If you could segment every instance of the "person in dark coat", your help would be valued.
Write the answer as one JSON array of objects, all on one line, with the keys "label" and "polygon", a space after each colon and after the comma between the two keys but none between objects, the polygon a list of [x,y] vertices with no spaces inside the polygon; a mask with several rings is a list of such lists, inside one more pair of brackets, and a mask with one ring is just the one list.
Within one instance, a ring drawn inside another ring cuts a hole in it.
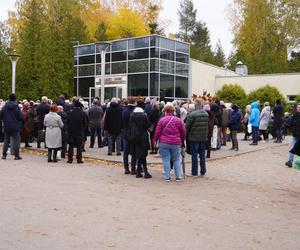
[{"label": "person in dark coat", "polygon": [[128,157],[130,153],[130,144],[128,140],[128,132],[130,116],[133,111],[135,107],[135,98],[133,97],[128,97],[128,102],[127,106],[123,109],[122,113],[123,133],[123,160],[125,172],[125,174],[130,174],[135,175],[136,173],[136,159],[134,155],[131,156],[131,172],[129,169],[129,162]]},{"label": "person in dark coat", "polygon": [[209,104],[205,104],[203,107],[203,110],[207,112],[209,116],[208,129],[208,136],[206,144],[206,148],[207,152],[206,158],[210,158],[211,154],[211,140],[213,133],[213,128],[215,123],[215,119],[214,112],[213,114],[210,110],[210,106]]},{"label": "person in dark coat", "polygon": [[63,106],[59,105],[58,108],[58,114],[61,118],[64,125],[62,129],[62,141],[61,154],[61,158],[65,159],[65,155],[67,151],[68,137],[68,116],[66,112],[64,110]]},{"label": "person in dark coat", "polygon": [[215,124],[218,128],[217,139],[217,149],[219,150],[221,147],[221,136],[222,118],[222,109],[220,107],[220,101],[216,100],[215,103],[212,103],[210,108],[212,113],[214,114],[215,118]]},{"label": "person in dark coat", "polygon": [[103,147],[102,142],[101,125],[101,121],[103,116],[103,112],[99,102],[96,99],[93,103],[92,107],[90,108],[88,112],[89,122],[89,127],[91,136],[90,139],[90,148],[93,148],[94,146],[96,136],[97,136],[98,148],[102,148]]},{"label": "person in dark coat", "polygon": [[160,113],[159,106],[156,104],[154,104],[150,113],[148,117],[149,121],[151,125],[150,129],[151,146],[151,150],[150,154],[157,154],[157,149],[152,142],[154,135],[157,124],[160,118]]},{"label": "person in dark coat", "polygon": [[[49,113],[50,109],[50,107],[48,103],[48,98],[45,96],[43,96],[41,100],[41,102],[36,109],[37,115],[38,125],[37,123],[38,128],[37,147],[40,148],[41,146],[41,142],[44,141],[45,143],[44,134],[45,129],[44,124],[44,119],[45,115]],[[45,149],[46,148],[46,144],[44,144]]]},{"label": "person in dark coat", "polygon": [[108,137],[108,155],[112,155],[113,147],[114,142],[116,142],[116,149],[117,155],[121,155],[121,146],[122,118],[122,109],[118,102],[118,98],[112,98],[109,108],[107,108],[104,123],[104,131],[107,131]]},{"label": "person in dark coat", "polygon": [[281,103],[281,100],[277,100],[276,103],[276,104],[273,110],[273,129],[275,130],[276,134],[276,140],[273,142],[277,143],[281,143],[282,142],[282,138],[281,129],[283,124],[284,110],[284,109]]},{"label": "person in dark coat", "polygon": [[238,151],[239,149],[238,143],[237,136],[238,131],[241,129],[241,124],[242,114],[237,105],[233,105],[232,108],[232,112],[230,112],[229,116],[228,125],[230,130],[230,134],[232,142],[232,146],[231,150],[233,150]]},{"label": "person in dark coat", "polygon": [[132,155],[137,159],[137,163],[136,178],[140,178],[143,177],[142,174],[142,165],[143,167],[144,177],[145,179],[150,178],[152,178],[151,174],[149,174],[147,167],[147,163],[146,158],[148,154],[148,151],[150,147],[148,130],[151,125],[148,120],[147,116],[143,109],[139,107],[136,107],[130,116],[129,127],[129,131],[132,131],[132,126],[136,127],[135,131],[139,132],[132,139],[129,137],[131,155]]},{"label": "person in dark coat", "polygon": [[34,115],[32,110],[30,106],[30,103],[26,101],[26,102],[23,103],[22,113],[24,120],[24,124],[22,130],[21,138],[21,142],[24,142],[25,144],[25,148],[29,148],[33,146],[29,145],[29,141],[32,134],[33,129],[33,125]]},{"label": "person in dark coat", "polygon": [[2,120],[4,125],[4,141],[2,157],[5,160],[7,156],[7,152],[10,142],[11,138],[12,140],[11,146],[11,150],[15,156],[14,160],[19,160],[23,159],[21,158],[19,153],[20,143],[20,132],[22,128],[24,121],[21,111],[17,103],[16,102],[16,95],[12,93],[9,97],[9,101],[5,104],[2,110],[0,120]]},{"label": "person in dark coat", "polygon": [[68,125],[68,133],[69,137],[68,144],[69,142],[68,157],[68,163],[72,163],[73,159],[74,146],[75,147],[77,148],[77,163],[83,163],[82,158],[82,143],[84,139],[84,130],[87,125],[86,124],[86,116],[83,110],[82,111],[82,106],[80,102],[77,100],[74,104],[74,108],[68,113],[68,117],[67,121]]},{"label": "person in dark coat", "polygon": [[58,106],[62,106],[64,110],[64,112],[69,112],[71,108],[69,104],[65,102],[65,97],[64,95],[60,95],[58,99],[55,101]]}]

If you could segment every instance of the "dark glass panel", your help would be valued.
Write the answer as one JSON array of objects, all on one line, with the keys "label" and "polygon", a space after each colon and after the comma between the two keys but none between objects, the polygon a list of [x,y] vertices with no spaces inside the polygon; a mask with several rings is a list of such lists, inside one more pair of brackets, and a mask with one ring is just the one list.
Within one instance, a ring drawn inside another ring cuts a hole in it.
[{"label": "dark glass panel", "polygon": [[95,71],[95,66],[93,65],[89,65],[91,66],[79,66],[79,76],[87,76],[94,75]]},{"label": "dark glass panel", "polygon": [[160,58],[163,59],[167,60],[174,61],[175,57],[175,53],[171,51],[165,50],[161,50],[160,53]]},{"label": "dark glass panel", "polygon": [[76,57],[74,57],[74,65],[77,65],[77,63],[79,59]]},{"label": "dark glass panel", "polygon": [[127,59],[127,52],[115,52],[117,53],[112,53],[112,61],[126,61]]},{"label": "dark glass panel", "polygon": [[101,64],[97,64],[96,67],[96,75],[101,75]]},{"label": "dark glass panel", "polygon": [[172,74],[174,74],[174,62],[172,62],[160,60],[160,72]]},{"label": "dark glass panel", "polygon": [[133,75],[128,75],[128,96],[148,96],[148,74],[135,74]]},{"label": "dark glass panel", "polygon": [[158,73],[159,69],[159,60],[157,59],[151,59],[150,62],[150,71],[157,71]]},{"label": "dark glass panel", "polygon": [[176,53],[176,61],[179,62],[185,63],[189,63],[189,56],[184,54],[178,53]]},{"label": "dark glass panel", "polygon": [[102,50],[106,50],[104,51],[109,52],[111,50],[111,46],[106,44],[97,44],[96,47],[96,53],[101,53]]},{"label": "dark glass panel", "polygon": [[150,45],[151,46],[157,46],[158,48],[159,44],[159,38],[161,37],[155,36],[151,36]]},{"label": "dark glass panel", "polygon": [[71,96],[72,94],[74,97],[74,95],[77,96],[77,78],[74,78],[73,85],[73,94],[71,92]]},{"label": "dark glass panel", "polygon": [[95,45],[85,45],[87,46],[82,46],[78,47],[78,51],[79,53],[77,54],[81,55],[90,54],[94,54],[95,52]]},{"label": "dark glass panel", "polygon": [[151,48],[150,51],[150,57],[153,58],[159,58],[159,48]]},{"label": "dark glass panel", "polygon": [[158,94],[159,78],[159,74],[157,73],[151,73],[150,76],[150,96],[157,96],[160,94]]},{"label": "dark glass panel", "polygon": [[190,75],[189,74],[189,65],[187,64],[176,64],[176,74],[186,76]]},{"label": "dark glass panel", "polygon": [[128,51],[128,60],[141,59],[145,58],[149,58],[149,49],[142,49],[140,50]]},{"label": "dark glass panel", "polygon": [[121,74],[126,73],[126,62],[122,63],[112,63],[111,66],[111,74]]},{"label": "dark glass panel", "polygon": [[83,56],[79,57],[79,63],[80,65],[85,64],[94,64],[95,62],[95,56],[93,55],[89,55],[91,56]]},{"label": "dark glass panel", "polygon": [[188,98],[188,78],[184,77],[177,76],[176,78],[176,82],[175,95],[176,98]]},{"label": "dark glass panel", "polygon": [[149,37],[144,37],[142,38],[131,39],[128,41],[128,45],[129,49],[130,49],[140,48],[149,47]]},{"label": "dark glass panel", "polygon": [[121,41],[113,42],[112,45],[112,51],[114,51],[127,50],[127,40],[123,40],[125,41]]},{"label": "dark glass panel", "polygon": [[[101,63],[101,54],[96,54],[96,63]],[[110,53],[106,53],[105,58],[106,56],[106,62],[110,62],[110,58],[111,54]]]},{"label": "dark glass panel", "polygon": [[161,40],[161,44],[160,47],[163,48],[170,50],[173,50],[174,52],[175,48],[175,41],[173,40],[168,39],[164,38],[159,39]]},{"label": "dark glass panel", "polygon": [[106,63],[105,68],[105,74],[110,75],[110,63]]},{"label": "dark glass panel", "polygon": [[160,90],[164,92],[166,98],[167,97],[174,97],[174,76],[170,75],[166,75],[162,74],[160,76]]},{"label": "dark glass panel", "polygon": [[187,44],[176,41],[176,51],[184,53],[189,54],[189,45]]},{"label": "dark glass panel", "polygon": [[89,95],[89,87],[93,87],[95,86],[95,82],[94,77],[90,77],[88,78],[79,78],[79,95],[83,97],[88,97]]},{"label": "dark glass panel", "polygon": [[132,61],[128,62],[128,73],[144,72],[148,72],[149,70],[148,65],[149,67],[149,63],[148,60],[142,60],[140,61]]}]

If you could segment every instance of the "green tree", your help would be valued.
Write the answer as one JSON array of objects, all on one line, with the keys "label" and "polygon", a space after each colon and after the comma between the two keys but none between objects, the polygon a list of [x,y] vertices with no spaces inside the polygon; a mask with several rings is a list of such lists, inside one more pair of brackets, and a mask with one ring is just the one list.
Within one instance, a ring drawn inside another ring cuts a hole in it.
[{"label": "green tree", "polygon": [[216,65],[220,67],[224,67],[224,66],[226,63],[225,55],[222,47],[221,42],[219,39],[216,46],[216,50],[214,54],[214,65]]},{"label": "green tree", "polygon": [[247,96],[244,89],[239,85],[237,84],[225,84],[221,89],[217,91],[215,95],[219,100],[223,100],[225,102],[236,104],[242,108],[244,108],[247,102]]},{"label": "green tree", "polygon": [[300,72],[300,52],[294,52],[294,50],[291,54],[291,58],[288,63],[289,71],[290,72]]}]

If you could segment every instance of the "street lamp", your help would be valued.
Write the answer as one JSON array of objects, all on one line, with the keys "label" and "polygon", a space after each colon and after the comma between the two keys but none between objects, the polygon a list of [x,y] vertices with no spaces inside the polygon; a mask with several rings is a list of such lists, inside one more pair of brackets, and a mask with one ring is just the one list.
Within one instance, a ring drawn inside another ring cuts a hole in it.
[{"label": "street lamp", "polygon": [[77,76],[76,81],[76,96],[78,96],[79,90],[79,52],[78,54],[79,50],[79,46],[80,42],[78,41],[72,41],[71,43],[73,44],[73,48],[76,47],[76,63],[77,61],[76,65],[77,63],[76,68],[76,78]]},{"label": "street lamp", "polygon": [[101,97],[100,99],[101,103],[104,103],[104,93],[105,75],[105,66],[106,52],[109,47],[110,47],[111,43],[109,42],[98,42],[100,43],[96,43],[96,49],[97,49],[97,45],[101,45],[99,47],[101,51]]},{"label": "street lamp", "polygon": [[16,94],[15,93],[16,83],[16,66],[17,62],[21,56],[21,55],[16,53],[16,51],[12,51],[14,52],[7,54],[7,55],[9,58],[12,64],[12,93]]}]

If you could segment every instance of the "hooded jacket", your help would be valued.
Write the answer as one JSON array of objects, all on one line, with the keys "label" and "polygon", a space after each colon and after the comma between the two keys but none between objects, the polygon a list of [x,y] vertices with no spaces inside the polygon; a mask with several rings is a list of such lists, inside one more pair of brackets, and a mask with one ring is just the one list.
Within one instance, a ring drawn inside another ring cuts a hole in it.
[{"label": "hooded jacket", "polygon": [[22,115],[21,111],[17,103],[16,103],[12,101],[8,101],[4,106],[1,113],[1,120],[3,120],[4,128],[4,132],[10,133],[19,132],[21,131],[23,125],[24,119]]},{"label": "hooded jacket", "polygon": [[269,123],[271,115],[271,113],[270,106],[265,106],[267,107],[264,107],[260,115],[260,122],[259,129],[262,130],[267,130]]},{"label": "hooded jacket", "polygon": [[251,111],[249,120],[250,124],[254,127],[259,127],[260,119],[260,112],[258,102],[253,102],[251,105]]},{"label": "hooded jacket", "polygon": [[121,134],[121,130],[123,125],[122,122],[122,109],[118,103],[112,102],[111,102],[109,107],[106,111],[105,119],[104,124],[104,130],[107,130],[109,134],[116,135],[117,135]]}]

